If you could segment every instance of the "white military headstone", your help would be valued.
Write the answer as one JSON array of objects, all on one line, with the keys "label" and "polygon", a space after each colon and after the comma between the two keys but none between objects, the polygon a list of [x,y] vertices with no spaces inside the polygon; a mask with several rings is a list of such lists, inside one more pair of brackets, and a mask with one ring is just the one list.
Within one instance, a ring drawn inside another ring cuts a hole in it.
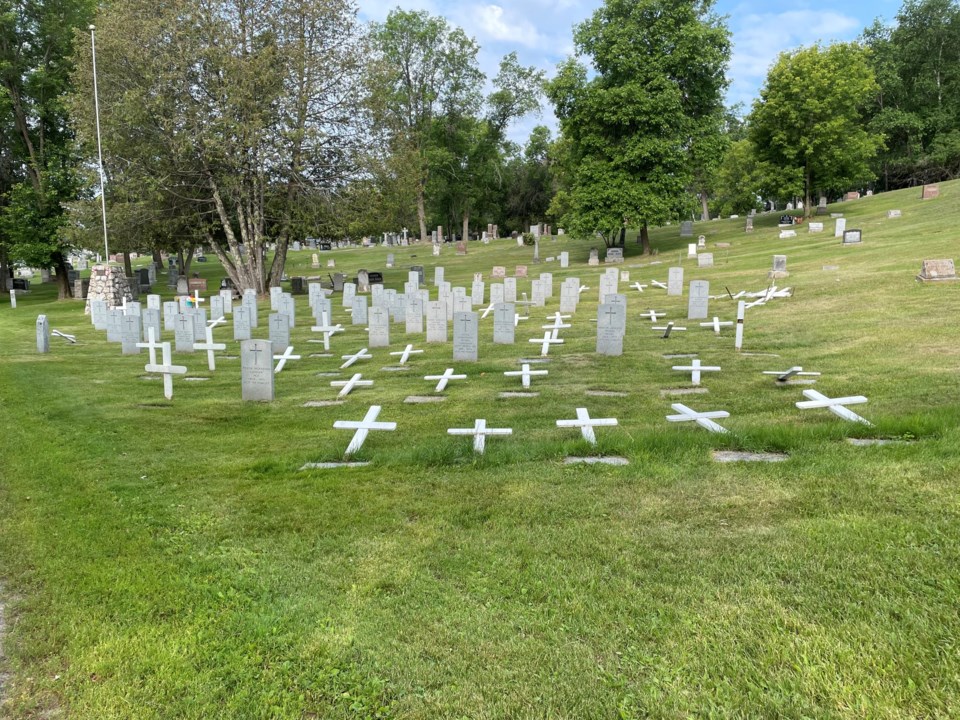
[{"label": "white military headstone", "polygon": [[709,282],[702,280],[695,280],[690,282],[689,287],[688,314],[688,319],[704,319],[708,317],[709,295]]},{"label": "white military headstone", "polygon": [[684,269],[681,267],[671,267],[668,271],[667,294],[673,296],[682,296],[683,290]]}]

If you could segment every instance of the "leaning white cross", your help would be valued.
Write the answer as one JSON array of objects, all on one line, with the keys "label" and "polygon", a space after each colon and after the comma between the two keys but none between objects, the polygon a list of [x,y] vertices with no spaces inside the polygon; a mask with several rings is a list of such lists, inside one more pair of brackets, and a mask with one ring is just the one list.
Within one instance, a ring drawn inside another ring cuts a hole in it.
[{"label": "leaning white cross", "polygon": [[809,400],[796,403],[796,407],[801,409],[828,408],[833,414],[850,421],[871,425],[873,424],[843,406],[847,405],[868,403],[868,399],[863,396],[852,396],[837,398],[830,398],[814,390],[804,390],[803,395]]},{"label": "leaning white cross", "polygon": [[665,418],[670,422],[679,422],[694,421],[698,425],[712,432],[725,433],[729,431],[713,421],[712,418],[724,418],[729,417],[729,413],[725,411],[717,411],[697,412],[686,406],[679,403],[671,404],[671,408],[679,413],[678,415],[669,415]]},{"label": "leaning white cross", "polygon": [[459,380],[466,379],[468,375],[462,374],[454,374],[454,370],[451,368],[447,368],[442,375],[434,375],[424,376],[424,380],[432,381],[437,380],[439,381],[435,389],[436,392],[440,392],[444,390],[450,380]]},{"label": "leaning white cross", "polygon": [[293,355],[294,346],[289,346],[285,349],[284,353],[280,355],[274,354],[272,359],[279,361],[274,371],[275,374],[280,373],[288,360],[297,360],[301,359],[301,355]]},{"label": "leaning white cross", "polygon": [[596,438],[593,428],[597,426],[615,426],[619,424],[616,418],[599,418],[591,419],[586,408],[576,408],[577,418],[568,420],[556,420],[557,427],[575,427],[580,428],[583,438],[591,444],[596,444]]},{"label": "leaning white cross", "polygon": [[408,344],[403,351],[391,352],[390,356],[400,356],[399,364],[404,365],[412,354],[420,354],[424,352],[423,350],[414,350],[412,344]]},{"label": "leaning white cross", "polygon": [[653,326],[651,329],[655,331],[664,331],[661,339],[668,339],[672,331],[686,331],[686,327],[675,326],[673,321],[669,321],[666,326]]},{"label": "leaning white cross", "polygon": [[374,422],[381,411],[381,406],[373,405],[368,410],[362,421],[335,421],[333,427],[337,429],[350,429],[356,431],[344,454],[347,457],[359,451],[371,430],[379,430],[392,431],[396,429],[396,422]]},{"label": "leaning white cross", "polygon": [[578,289],[578,295],[581,294],[585,291],[590,289],[590,287],[589,286],[581,285]]},{"label": "leaning white cross", "polygon": [[489,313],[495,309],[495,303],[491,303],[484,309],[482,315],[481,313],[480,319],[485,319],[489,314]]},{"label": "leaning white cross", "polygon": [[649,286],[648,285],[639,283],[640,282],[635,282],[630,286],[636,289],[641,293],[645,290],[643,289]]},{"label": "leaning white cross", "polygon": [[216,369],[214,350],[225,350],[227,346],[223,343],[214,343],[213,338],[213,328],[217,323],[207,324],[205,331],[206,335],[206,342],[202,343],[194,342],[193,346],[195,350],[207,350],[208,367],[211,372]]},{"label": "leaning white cross", "polygon": [[556,344],[563,344],[565,340],[553,337],[551,332],[546,332],[542,339],[534,338],[528,340],[528,342],[541,344],[541,356],[548,356],[550,346]]},{"label": "leaning white cross", "polygon": [[214,328],[220,325],[226,324],[225,316],[222,316],[216,319],[211,319],[206,322],[209,328]]},{"label": "leaning white cross", "polygon": [[338,397],[345,397],[356,387],[368,387],[373,386],[374,380],[363,380],[361,373],[355,373],[349,380],[343,381],[331,381],[331,387],[338,387],[342,388],[338,394]]},{"label": "leaning white cross", "polygon": [[172,399],[173,391],[172,376],[175,374],[186,374],[187,370],[186,366],[172,365],[171,348],[169,341],[161,344],[162,352],[162,364],[148,363],[145,367],[145,372],[152,373],[163,374],[163,379],[164,395],[166,399]]},{"label": "leaning white cross", "polygon": [[329,351],[330,347],[330,337],[337,332],[343,332],[344,328],[341,324],[331,325],[327,318],[327,314],[324,310],[321,314],[321,324],[310,328],[314,332],[319,332],[323,333],[323,339],[324,349]]},{"label": "leaning white cross", "polygon": [[485,449],[485,439],[487,435],[496,436],[506,436],[512,434],[512,428],[486,428],[486,419],[476,419],[475,424],[473,428],[452,428],[447,431],[449,435],[472,435],[474,438],[473,448],[476,453],[483,454]]},{"label": "leaning white cross", "polygon": [[777,375],[776,379],[778,383],[786,383],[790,378],[798,376],[820,376],[821,372],[803,371],[802,366],[795,366],[785,371],[762,371],[762,374],[767,375]]},{"label": "leaning white cross", "polygon": [[65,339],[72,344],[76,344],[76,336],[74,335],[64,333],[54,328],[51,333],[53,336],[57,336]]},{"label": "leaning white cross", "polygon": [[162,344],[156,341],[154,326],[147,327],[148,335],[148,341],[135,344],[139,348],[147,348],[149,353],[149,365],[156,365],[156,349],[162,348]]},{"label": "leaning white cross", "polygon": [[519,323],[520,320],[528,320],[530,316],[522,316],[518,313],[515,313],[514,320],[515,327],[517,327]]},{"label": "leaning white cross", "polygon": [[571,324],[563,323],[561,319],[556,319],[551,323],[546,325],[542,325],[541,328],[550,330],[554,332],[554,336],[556,336],[556,331],[563,329],[567,329],[571,327]]},{"label": "leaning white cross", "polygon": [[711,322],[701,322],[700,325],[702,327],[712,327],[715,333],[715,334],[719,335],[721,331],[719,328],[733,325],[733,321],[720,321],[716,315]]},{"label": "leaning white cross", "polygon": [[530,380],[532,376],[546,376],[549,372],[546,370],[539,370],[531,371],[529,363],[523,363],[521,371],[507,371],[502,374],[508,377],[513,377],[520,376],[522,381],[522,387],[528,388],[532,385]]},{"label": "leaning white cross", "polygon": [[690,366],[672,366],[673,370],[688,372],[691,372],[691,381],[693,385],[699,385],[701,378],[701,372],[714,371],[721,371],[721,366],[702,366],[700,359],[692,359]]},{"label": "leaning white cross", "polygon": [[651,280],[650,283],[654,286],[658,288],[666,290],[668,287],[667,285],[659,281],[655,280]]},{"label": "leaning white cross", "polygon": [[641,313],[640,317],[648,318],[652,322],[657,322],[661,317],[665,317],[666,313],[663,311],[657,311],[652,309],[645,313]]},{"label": "leaning white cross", "polygon": [[347,361],[341,365],[339,369],[345,369],[361,359],[371,359],[373,355],[367,354],[367,347],[362,348],[356,353],[352,355],[344,355],[340,357]]},{"label": "leaning white cross", "polygon": [[546,319],[551,321],[556,324],[561,320],[569,319],[572,315],[562,315],[558,310],[550,315],[546,316]]}]

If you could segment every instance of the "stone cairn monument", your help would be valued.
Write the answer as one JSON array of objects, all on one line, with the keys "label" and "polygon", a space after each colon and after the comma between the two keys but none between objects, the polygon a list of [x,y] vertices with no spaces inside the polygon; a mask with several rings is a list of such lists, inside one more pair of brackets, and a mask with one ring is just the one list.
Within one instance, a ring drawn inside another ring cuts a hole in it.
[{"label": "stone cairn monument", "polygon": [[85,309],[85,314],[90,314],[90,304],[92,300],[105,300],[108,308],[123,306],[125,300],[132,300],[133,296],[122,267],[104,264],[94,265],[91,271],[91,276]]}]

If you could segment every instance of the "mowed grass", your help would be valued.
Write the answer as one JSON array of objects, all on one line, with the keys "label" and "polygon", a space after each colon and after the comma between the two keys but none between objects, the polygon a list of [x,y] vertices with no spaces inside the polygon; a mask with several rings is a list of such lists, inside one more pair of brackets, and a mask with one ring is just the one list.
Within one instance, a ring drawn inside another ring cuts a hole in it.
[{"label": "mowed grass", "polygon": [[[4,647],[13,676],[0,703],[0,717],[135,718],[919,718],[955,716],[960,705],[960,504],[959,284],[918,284],[921,259],[958,256],[960,182],[941,184],[941,198],[922,202],[914,189],[834,206],[865,236],[862,246],[842,248],[827,217],[825,232],[779,241],[775,215],[758,217],[754,234],[743,234],[743,219],[698,223],[717,265],[700,271],[684,256],[685,280],[708,279],[713,294],[765,288],[773,253],[787,253],[793,296],[748,311],[744,351],[778,356],[735,354],[729,327],[720,337],[685,320],[687,299],[620,286],[630,299],[624,356],[610,359],[593,353],[599,269],[586,266],[590,242],[563,239],[541,243],[541,258],[571,252],[571,269],[529,263],[532,251],[505,240],[439,258],[451,283],[464,286],[496,264],[554,273],[555,297],[519,326],[515,346],[493,346],[491,318],[481,322],[480,363],[453,363],[450,345],[432,346],[392,325],[392,351],[410,342],[427,351],[400,373],[380,370],[396,362],[384,348],[350,369],[376,381],[336,407],[303,408],[308,400],[331,400],[338,358],[367,344],[361,327],[334,337],[334,358],[314,358],[304,296],[292,342],[303,356],[277,376],[276,403],[241,403],[238,360],[221,359],[211,375],[203,353],[173,357],[207,382],[175,380],[174,400],[164,401],[160,381],[143,379],[146,355],[125,357],[88,323],[78,302],[57,302],[51,285],[0,308],[0,570],[11,627]],[[589,286],[561,347],[551,350],[548,377],[533,379],[539,398],[498,399],[521,384],[501,374],[540,352],[531,342],[559,301],[559,283],[570,275]],[[869,404],[853,407],[875,426],[849,424],[822,410],[796,410],[803,387],[778,387],[760,372],[794,365],[824,373],[814,388],[830,396],[866,394]],[[424,264],[429,286],[437,261],[426,247],[394,248],[397,269],[385,270],[386,248],[334,251],[338,271],[382,270],[388,287],[401,290],[409,265]],[[351,433],[331,428],[335,419],[360,419],[370,404],[382,404],[381,420],[398,422],[397,432],[372,432],[359,456],[365,469],[298,471],[305,462],[341,460]],[[630,243],[624,267],[632,281],[664,280],[688,243],[671,227],[654,231],[657,258],[641,258]],[[723,371],[703,375],[708,394],[663,398],[661,390],[690,386],[663,353],[693,353]],[[725,436],[664,421],[671,402],[731,412]],[[471,426],[475,417],[515,431],[510,438],[490,438],[482,458],[446,428]],[[599,429],[596,450],[555,420],[574,417],[577,406],[621,424]],[[470,375],[449,385],[443,404],[406,405],[406,395],[434,393],[423,377],[448,367]],[[779,451],[790,455],[782,464],[715,464],[712,449]],[[81,341],[73,347],[54,337],[50,355],[35,354],[35,319],[40,312]],[[652,306],[689,329],[663,341],[639,315]],[[563,465],[565,456],[598,453],[628,458],[627,467]],[[309,250],[292,254],[288,275],[311,275]],[[846,437],[900,439],[902,444],[854,448]],[[734,319],[736,302],[713,299],[709,314]],[[196,266],[215,286],[223,271],[210,263]],[[261,300],[259,337],[265,337],[269,301]],[[626,391],[627,397],[588,397],[587,390]],[[237,355],[230,328],[215,333]],[[336,297],[335,320],[349,322]]]}]

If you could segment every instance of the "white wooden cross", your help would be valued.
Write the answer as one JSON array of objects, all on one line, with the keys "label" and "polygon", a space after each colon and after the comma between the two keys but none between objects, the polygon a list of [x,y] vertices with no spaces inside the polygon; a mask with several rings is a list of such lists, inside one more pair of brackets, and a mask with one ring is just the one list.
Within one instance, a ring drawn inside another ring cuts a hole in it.
[{"label": "white wooden cross", "polygon": [[571,324],[563,323],[561,319],[555,319],[552,323],[545,325],[541,325],[542,329],[548,329],[554,332],[554,337],[556,337],[557,331],[560,329],[567,329],[571,327]]},{"label": "white wooden cross", "polygon": [[530,316],[522,316],[518,313],[515,313],[514,320],[515,327],[517,327],[519,323],[520,320],[528,320]]},{"label": "white wooden cross", "polygon": [[424,352],[423,350],[414,350],[412,344],[408,344],[403,351],[391,352],[390,356],[400,356],[399,364],[404,365],[412,354],[420,354]]},{"label": "white wooden cross", "polygon": [[205,331],[206,335],[206,342],[202,343],[194,342],[193,346],[195,350],[207,350],[208,367],[211,372],[216,369],[214,350],[226,350],[226,345],[222,343],[214,343],[213,338],[213,324],[208,324]]},{"label": "white wooden cross", "polygon": [[450,380],[459,380],[466,379],[468,375],[462,374],[454,374],[454,370],[451,368],[447,368],[442,375],[434,375],[424,376],[424,379],[430,381],[437,380],[439,381],[435,389],[436,392],[440,392],[444,390]]},{"label": "white wooden cross", "polygon": [[226,323],[225,316],[222,316],[216,319],[211,319],[207,321],[208,327],[213,328]]},{"label": "white wooden cross", "polygon": [[344,454],[345,458],[359,451],[368,435],[369,431],[376,430],[392,431],[396,429],[396,422],[374,422],[381,411],[381,406],[373,405],[368,410],[362,421],[335,421],[333,427],[337,429],[350,429],[356,431]]},{"label": "white wooden cross", "polygon": [[374,380],[363,380],[361,373],[355,373],[349,380],[343,381],[331,381],[331,387],[338,387],[342,388],[338,394],[338,397],[345,397],[356,387],[368,387],[373,386]]},{"label": "white wooden cross", "polygon": [[527,388],[531,387],[530,376],[546,376],[549,372],[546,370],[541,370],[531,371],[529,363],[523,363],[521,371],[508,371],[504,372],[504,376],[511,377],[520,376],[522,381],[522,387]]},{"label": "white wooden cross", "polygon": [[697,412],[682,404],[678,403],[673,403],[670,408],[681,414],[675,415],[669,415],[665,418],[670,422],[679,422],[694,421],[700,426],[712,432],[724,433],[729,432],[717,423],[713,422],[712,418],[724,418],[729,417],[729,413],[725,411],[717,411]]},{"label": "white wooden cross", "polygon": [[558,324],[560,320],[569,319],[572,315],[562,315],[558,310],[550,315],[546,316],[546,319],[551,321],[555,324]]},{"label": "white wooden cross", "polygon": [[651,280],[650,283],[654,286],[661,289],[667,290],[669,287],[665,284],[659,281],[655,280]]},{"label": "white wooden cross", "polygon": [[561,420],[556,420],[557,427],[575,427],[580,428],[583,438],[591,444],[596,444],[596,438],[593,428],[597,426],[615,426],[619,424],[616,418],[601,418],[591,419],[586,408],[576,408],[577,419]]},{"label": "white wooden cross", "polygon": [[733,325],[733,321],[720,321],[718,317],[714,316],[713,320],[710,322],[701,322],[700,325],[702,327],[712,327],[715,333],[715,334],[719,335],[721,331],[719,328]]},{"label": "white wooden cross", "polygon": [[476,419],[475,424],[473,428],[452,428],[447,431],[449,435],[472,435],[474,438],[473,448],[476,453],[483,454],[485,449],[485,439],[487,435],[498,436],[506,436],[512,434],[512,428],[486,428],[486,419]]},{"label": "white wooden cross", "polygon": [[156,348],[162,348],[162,344],[157,342],[155,336],[155,330],[153,326],[149,326],[147,329],[148,333],[148,341],[144,343],[138,343],[135,345],[139,348],[147,348],[149,353],[149,365],[156,365]]},{"label": "white wooden cross", "polygon": [[544,335],[542,339],[533,338],[528,340],[528,342],[541,344],[541,356],[548,356],[550,346],[554,344],[563,344],[565,340],[553,337],[552,333],[548,331]]},{"label": "white wooden cross", "polygon": [[280,373],[288,360],[297,360],[301,359],[301,355],[293,355],[293,346],[288,346],[285,350],[283,354],[279,355],[274,354],[273,359],[279,361],[274,371],[275,374]]},{"label": "white wooden cross", "polygon": [[648,285],[639,283],[640,282],[635,282],[630,286],[636,289],[641,293],[645,290],[643,289],[649,286]]},{"label": "white wooden cross", "polygon": [[199,309],[201,304],[206,301],[199,295],[199,289],[195,289],[193,298],[191,298],[188,293],[188,299],[193,303],[193,307]]},{"label": "white wooden cross", "polygon": [[495,303],[490,303],[483,311],[479,319],[485,319],[489,314],[489,313],[495,309]]},{"label": "white wooden cross", "polygon": [[663,311],[657,311],[652,309],[645,313],[641,313],[639,317],[649,318],[652,323],[657,322],[661,317],[665,317],[666,313]]},{"label": "white wooden cross", "polygon": [[691,381],[693,385],[699,385],[701,378],[701,372],[710,371],[721,371],[721,366],[702,366],[700,359],[692,359],[690,366],[672,366],[672,369],[675,370],[687,372],[691,372]]},{"label": "white wooden cross", "polygon": [[669,321],[666,326],[654,326],[650,329],[657,331],[664,331],[661,339],[668,339],[672,331],[686,331],[686,327],[675,326],[673,321]]},{"label": "white wooden cross", "polygon": [[341,324],[331,325],[328,319],[326,311],[321,312],[321,324],[310,328],[314,332],[319,332],[323,333],[323,337],[324,349],[329,351],[330,347],[330,336],[338,332],[343,332],[344,328]]},{"label": "white wooden cross", "polygon": [[373,355],[367,354],[367,347],[362,348],[356,353],[352,355],[344,355],[340,357],[347,361],[341,365],[339,369],[345,369],[349,367],[359,360],[362,359],[371,359]]},{"label": "white wooden cross", "polygon": [[873,426],[870,422],[845,407],[847,405],[868,403],[868,399],[863,396],[852,396],[837,398],[830,398],[814,390],[804,390],[803,395],[809,400],[796,403],[796,407],[802,409],[827,408],[834,414],[849,421],[862,423]]},{"label": "white wooden cross", "polygon": [[61,337],[65,339],[72,344],[76,344],[76,336],[70,334],[64,333],[56,329],[52,329],[51,335]]},{"label": "white wooden cross", "polygon": [[578,289],[578,295],[582,294],[585,291],[590,289],[590,287],[589,286],[581,285]]},{"label": "white wooden cross", "polygon": [[809,371],[803,371],[802,366],[795,366],[785,371],[762,371],[762,374],[767,375],[777,375],[776,381],[780,383],[785,383],[791,378],[797,376],[820,376],[822,373]]},{"label": "white wooden cross", "polygon": [[148,363],[145,367],[145,372],[152,373],[163,374],[163,379],[164,395],[166,399],[172,399],[173,390],[172,377],[175,374],[186,374],[187,370],[186,366],[172,365],[171,348],[169,341],[161,344],[162,354],[162,364]]}]

